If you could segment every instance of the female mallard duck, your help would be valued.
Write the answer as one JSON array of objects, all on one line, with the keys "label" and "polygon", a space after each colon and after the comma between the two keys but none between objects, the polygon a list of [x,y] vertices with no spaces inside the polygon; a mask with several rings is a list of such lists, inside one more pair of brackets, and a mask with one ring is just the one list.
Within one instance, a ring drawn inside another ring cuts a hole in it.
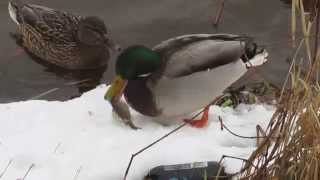
[{"label": "female mallard duck", "polygon": [[200,121],[192,121],[193,126],[202,127],[208,122],[208,112],[210,103],[217,97],[222,94],[224,90],[243,75],[249,68],[263,64],[266,60],[267,54],[263,49],[258,50],[257,46],[250,37],[226,34],[193,34],[173,38],[163,42],[152,49],[139,45],[130,47],[124,50],[119,56],[116,63],[116,71],[117,75],[104,98],[111,102],[113,108],[120,117],[128,123],[132,123],[128,107],[121,104],[120,98],[123,93],[127,102],[134,109],[144,115],[156,117],[158,120],[170,119],[193,112],[202,108],[207,108]]},{"label": "female mallard duck", "polygon": [[92,16],[90,17],[80,17],[67,12],[64,12],[37,5],[24,3],[18,0],[14,0],[9,3],[8,7],[10,16],[17,25],[18,23],[18,36],[23,47],[36,56],[45,61],[67,69],[84,69],[97,68],[106,66],[110,57],[111,50],[115,48],[114,44],[109,37],[105,24],[100,18]]}]

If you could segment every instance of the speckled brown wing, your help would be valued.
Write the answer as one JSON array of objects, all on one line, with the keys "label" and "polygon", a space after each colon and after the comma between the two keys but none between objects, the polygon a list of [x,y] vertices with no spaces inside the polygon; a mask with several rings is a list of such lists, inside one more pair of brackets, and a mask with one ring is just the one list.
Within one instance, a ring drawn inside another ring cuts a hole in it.
[{"label": "speckled brown wing", "polygon": [[38,33],[46,40],[50,40],[50,41],[58,44],[61,43],[63,44],[68,43],[75,42],[76,34],[79,21],[81,17],[70,13],[56,10],[41,6],[30,4],[21,7],[21,13],[23,24],[28,24],[32,28]]},{"label": "speckled brown wing", "polygon": [[77,42],[76,36],[78,24],[81,17],[74,15],[70,13],[51,9],[46,7],[35,5],[30,4],[26,4],[19,9],[20,20],[19,31],[23,36],[23,46],[27,48],[31,53],[48,62],[71,69],[81,66],[81,59],[79,56],[79,48]]}]

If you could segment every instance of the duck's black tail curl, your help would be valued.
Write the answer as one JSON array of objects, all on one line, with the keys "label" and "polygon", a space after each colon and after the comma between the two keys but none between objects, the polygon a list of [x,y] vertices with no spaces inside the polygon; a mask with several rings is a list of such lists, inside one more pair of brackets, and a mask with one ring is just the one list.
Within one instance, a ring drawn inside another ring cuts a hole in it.
[{"label": "duck's black tail curl", "polygon": [[265,48],[261,46],[258,46],[257,43],[255,43],[253,38],[251,37],[245,37],[244,39],[243,37],[244,51],[244,52],[241,58],[245,63],[249,61],[253,58],[258,54],[260,54],[264,52],[265,50]]},{"label": "duck's black tail curl", "polygon": [[257,43],[254,42],[252,37],[245,37],[247,38],[243,38],[242,43],[244,46],[244,51],[241,57],[242,61],[246,64],[247,68],[258,66],[263,64],[268,61],[267,60],[268,53],[267,52],[263,46],[258,46]]}]

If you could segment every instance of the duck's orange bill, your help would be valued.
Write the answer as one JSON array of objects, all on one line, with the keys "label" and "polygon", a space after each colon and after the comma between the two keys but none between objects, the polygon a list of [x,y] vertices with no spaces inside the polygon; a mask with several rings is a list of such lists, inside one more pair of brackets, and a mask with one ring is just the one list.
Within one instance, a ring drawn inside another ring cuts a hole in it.
[{"label": "duck's orange bill", "polygon": [[114,79],[111,85],[106,93],[104,97],[105,99],[111,102],[115,100],[118,100],[121,96],[125,87],[126,87],[127,81],[128,80],[123,79],[121,76],[117,75]]}]

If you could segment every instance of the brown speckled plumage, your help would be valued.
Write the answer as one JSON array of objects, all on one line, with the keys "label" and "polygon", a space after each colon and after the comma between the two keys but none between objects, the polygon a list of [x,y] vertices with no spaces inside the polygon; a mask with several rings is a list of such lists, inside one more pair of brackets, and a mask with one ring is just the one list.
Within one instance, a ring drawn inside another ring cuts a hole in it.
[{"label": "brown speckled plumage", "polygon": [[26,48],[30,52],[45,61],[67,69],[81,69],[98,68],[107,65],[111,50],[113,45],[111,41],[107,36],[107,31],[103,21],[96,17],[82,17],[66,12],[51,9],[46,7],[30,4],[25,4],[20,1],[11,1],[9,4],[9,12],[11,17],[18,25],[18,34],[20,34],[22,46]]}]

